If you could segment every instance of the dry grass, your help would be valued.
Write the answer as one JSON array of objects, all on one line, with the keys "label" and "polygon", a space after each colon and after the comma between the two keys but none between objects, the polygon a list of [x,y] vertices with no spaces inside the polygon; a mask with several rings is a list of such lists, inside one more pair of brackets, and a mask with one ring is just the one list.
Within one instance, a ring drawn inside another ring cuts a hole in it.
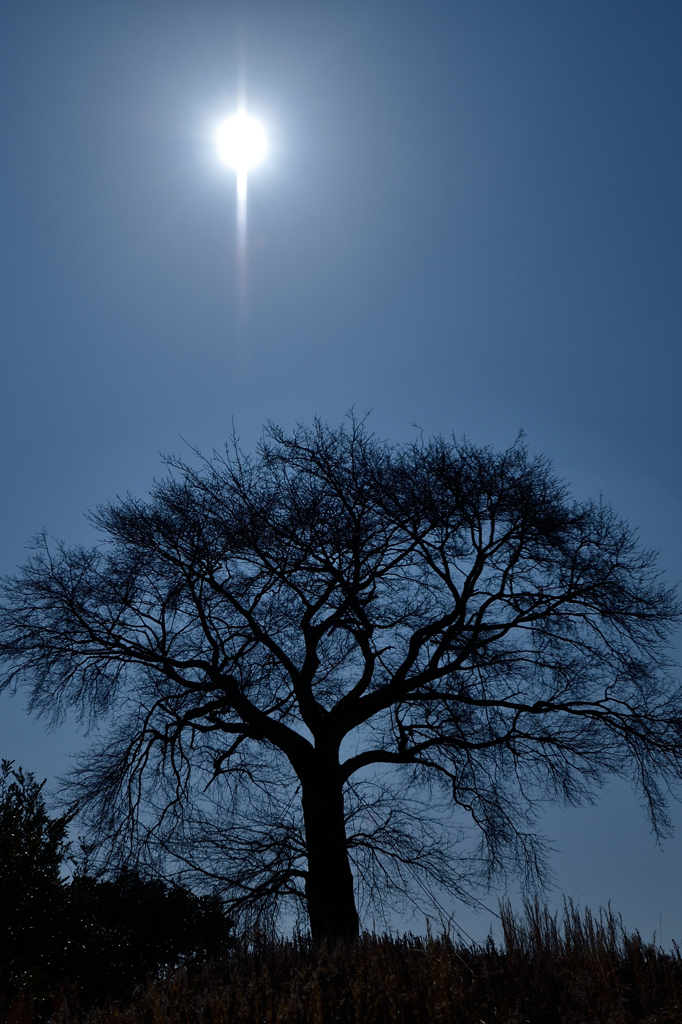
[{"label": "dry grass", "polygon": [[245,1024],[479,1024],[613,1024],[682,1022],[682,957],[676,946],[672,954],[643,943],[639,935],[626,933],[619,919],[608,911],[595,918],[588,911],[581,915],[569,903],[560,921],[536,904],[529,904],[523,921],[506,908],[503,913],[504,946],[465,947],[446,937],[423,939],[409,935],[399,939],[366,935],[356,942],[316,947],[303,937],[291,942],[256,935],[236,941],[227,956],[201,968],[177,971],[140,987],[125,1000],[84,1011],[74,990],[61,992],[49,1004],[32,1002],[28,993],[4,1008],[7,1024],[33,1024],[41,1017],[55,1024]]}]

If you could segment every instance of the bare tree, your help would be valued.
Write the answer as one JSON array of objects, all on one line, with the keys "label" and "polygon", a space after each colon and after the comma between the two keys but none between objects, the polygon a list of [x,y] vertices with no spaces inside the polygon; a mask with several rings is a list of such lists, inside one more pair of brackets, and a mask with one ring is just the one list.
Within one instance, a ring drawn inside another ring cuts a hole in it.
[{"label": "bare tree", "polygon": [[103,538],[93,549],[53,547],[42,536],[21,574],[5,581],[0,633],[4,686],[29,683],[33,711],[58,718],[69,708],[112,726],[70,780],[94,833],[112,856],[166,856],[177,870],[220,884],[233,912],[276,913],[291,900],[307,911],[313,936],[356,934],[360,909],[397,897],[445,890],[464,898],[498,871],[515,870],[532,881],[544,872],[543,841],[536,833],[536,815],[544,800],[578,804],[613,774],[630,778],[644,795],[656,834],[669,830],[665,798],[682,773],[682,695],[671,673],[668,640],[681,612],[673,592],[659,582],[653,554],[639,548],[633,531],[601,503],[575,503],[542,458],[531,459],[520,441],[504,453],[440,438],[399,447],[380,442],[354,419],[346,428],[301,427],[290,435],[270,426],[255,456],[245,456],[236,444],[193,467],[173,457],[147,502],[128,497],[101,508],[91,517]]}]

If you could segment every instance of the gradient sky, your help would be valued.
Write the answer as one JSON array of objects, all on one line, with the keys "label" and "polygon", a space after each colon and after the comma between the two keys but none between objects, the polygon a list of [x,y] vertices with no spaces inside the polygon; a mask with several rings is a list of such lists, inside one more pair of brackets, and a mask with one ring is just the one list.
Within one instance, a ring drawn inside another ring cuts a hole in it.
[{"label": "gradient sky", "polygon": [[[579,498],[601,494],[656,548],[671,583],[682,578],[681,365],[682,5],[675,1],[507,0],[277,2],[6,0],[0,9],[0,387],[2,510],[0,571],[9,572],[24,559],[27,540],[41,528],[72,543],[91,539],[83,512],[127,490],[142,496],[160,467],[159,452],[219,448],[233,425],[249,449],[267,418],[289,428],[318,414],[336,425],[353,405],[383,437],[407,441],[419,428],[506,447],[523,428],[532,452],[545,452]],[[545,826],[556,841],[557,891],[594,907],[608,902],[647,937],[662,924],[664,941],[682,938],[682,809],[677,808],[678,836],[657,850],[643,814],[626,786],[613,786],[592,809],[548,813]],[[216,161],[214,125],[236,108],[240,61],[245,71],[249,108],[268,128],[271,155],[249,180],[249,311],[247,328],[240,332],[236,286],[234,175]],[[26,715],[22,696],[0,698],[0,753],[52,780],[83,740],[72,723],[50,734]],[[490,918],[461,916],[469,929],[484,935]]]}]

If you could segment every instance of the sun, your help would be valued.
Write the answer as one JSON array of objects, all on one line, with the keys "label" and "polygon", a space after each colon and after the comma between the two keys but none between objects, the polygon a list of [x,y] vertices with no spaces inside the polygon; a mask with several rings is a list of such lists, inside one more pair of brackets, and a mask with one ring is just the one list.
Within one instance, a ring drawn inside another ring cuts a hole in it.
[{"label": "sun", "polygon": [[263,159],[267,151],[267,139],[262,125],[244,112],[239,112],[220,124],[216,133],[216,144],[220,158],[229,166],[239,172],[244,173],[259,164]]}]

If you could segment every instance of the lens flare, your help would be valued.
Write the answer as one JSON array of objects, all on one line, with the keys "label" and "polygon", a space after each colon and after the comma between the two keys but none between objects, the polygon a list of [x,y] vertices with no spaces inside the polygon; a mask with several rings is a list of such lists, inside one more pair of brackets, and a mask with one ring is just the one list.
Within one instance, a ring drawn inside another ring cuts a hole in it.
[{"label": "lens flare", "polygon": [[247,250],[247,188],[249,171],[262,161],[267,151],[267,139],[263,127],[242,108],[237,113],[221,123],[217,129],[215,139],[218,154],[221,160],[236,172],[237,214],[237,264],[240,317],[244,331],[247,312],[247,273],[248,269]]}]

